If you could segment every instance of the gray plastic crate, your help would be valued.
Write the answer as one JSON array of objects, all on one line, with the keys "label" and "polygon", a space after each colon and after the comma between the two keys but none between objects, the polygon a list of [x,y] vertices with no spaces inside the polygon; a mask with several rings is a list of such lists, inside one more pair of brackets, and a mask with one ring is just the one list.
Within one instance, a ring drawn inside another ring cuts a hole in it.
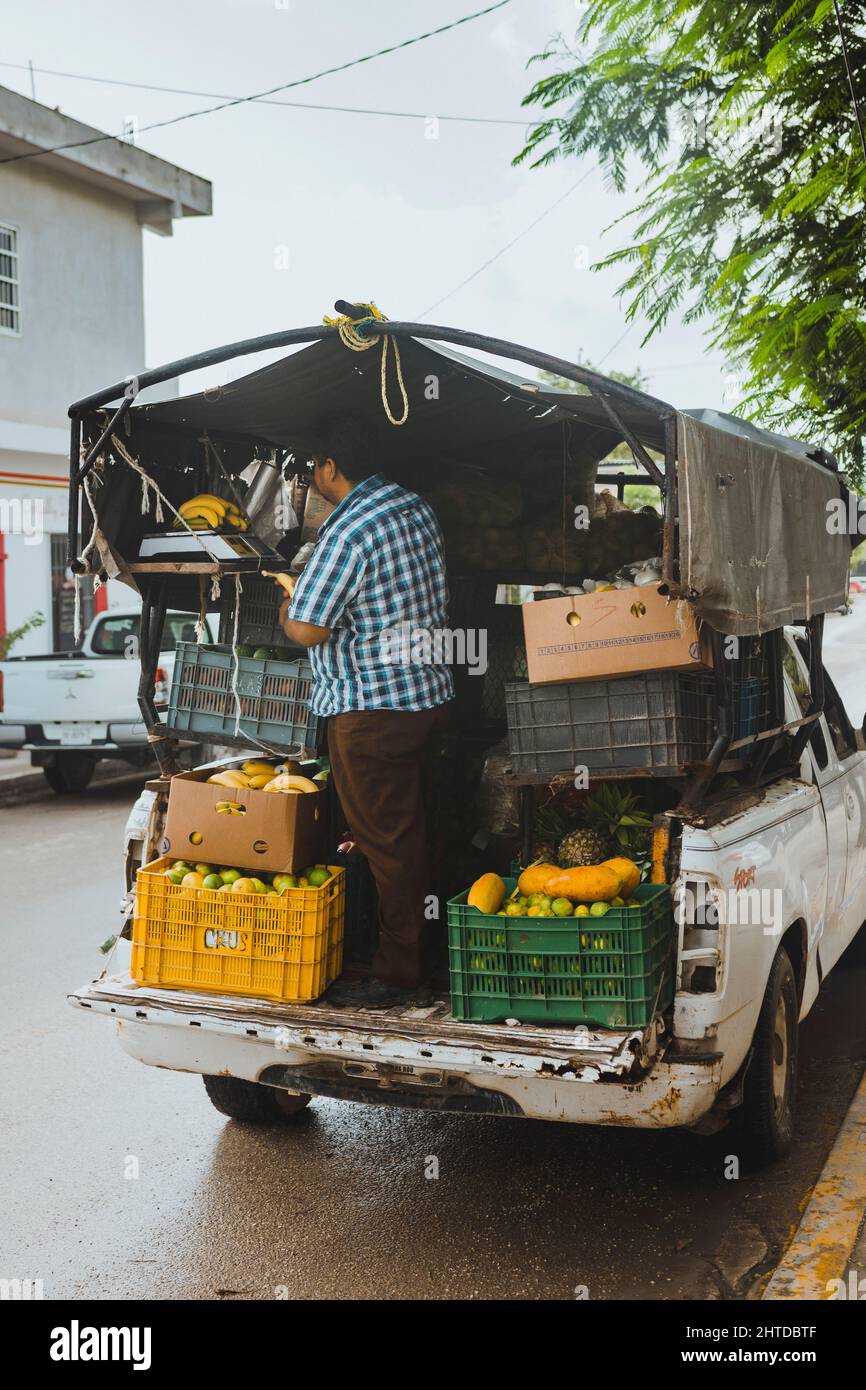
[{"label": "gray plastic crate", "polygon": [[239,731],[236,736],[236,703],[232,688],[232,654],[230,648],[183,642],[177,644],[166,725],[173,732],[198,734],[212,742],[220,742],[220,735],[253,739],[281,751],[317,751],[322,740],[324,721],[309,711],[312,677],[310,663],[305,659],[290,661],[264,660],[247,657],[238,657],[238,689],[241,711]]},{"label": "gray plastic crate", "polygon": [[594,772],[640,769],[669,774],[708,754],[714,736],[714,682],[711,676],[670,672],[660,672],[613,679],[591,680],[558,685],[507,684],[506,691],[509,749],[515,774],[566,773],[581,765]]}]

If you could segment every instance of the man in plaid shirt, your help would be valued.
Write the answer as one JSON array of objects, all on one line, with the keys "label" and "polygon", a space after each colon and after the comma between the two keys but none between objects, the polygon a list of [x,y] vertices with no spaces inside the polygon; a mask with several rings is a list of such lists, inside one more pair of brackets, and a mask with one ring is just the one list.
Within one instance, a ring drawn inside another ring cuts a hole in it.
[{"label": "man in plaid shirt", "polygon": [[370,978],[352,986],[335,985],[328,998],[362,1007],[384,1008],[427,997],[421,981],[425,899],[431,892],[422,791],[424,753],[444,722],[446,705],[453,697],[453,679],[433,635],[446,629],[448,596],[441,531],[428,503],[377,473],[366,428],[360,420],[347,416],[334,419],[319,432],[313,479],[316,489],[336,507],[320,528],[315,549],[280,617],[287,637],[309,649],[313,676],[312,711],[328,718],[328,748],[335,785],[355,842],[369,861],[380,896],[380,939]]}]

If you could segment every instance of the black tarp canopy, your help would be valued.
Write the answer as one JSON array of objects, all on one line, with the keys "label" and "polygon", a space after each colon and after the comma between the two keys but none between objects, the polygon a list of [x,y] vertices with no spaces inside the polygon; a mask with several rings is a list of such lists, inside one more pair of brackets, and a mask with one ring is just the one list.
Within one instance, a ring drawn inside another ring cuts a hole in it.
[{"label": "black tarp canopy", "polygon": [[[713,411],[678,412],[669,404],[575,366],[583,380],[565,391],[455,350],[440,338],[565,371],[574,365],[460,330],[429,328],[436,341],[420,337],[420,325],[381,323],[374,330],[393,334],[387,377],[392,412],[403,413],[392,350],[397,343],[410,407],[406,425],[389,424],[382,405],[380,342],[361,352],[349,350],[333,330],[301,330],[281,336],[299,341],[319,340],[235,381],[173,400],[130,407],[125,446],[176,502],[183,495],[206,433],[230,473],[240,473],[262,449],[281,449],[303,461],[310,453],[317,423],[330,412],[357,411],[375,427],[375,444],[384,472],[424,491],[449,467],[475,466],[530,482],[566,456],[591,480],[594,466],[626,437],[666,459],[669,568],[701,616],[722,631],[751,634],[837,608],[846,598],[851,539],[828,527],[828,505],[845,493],[838,474],[807,456],[813,448]],[[115,461],[104,469],[99,508],[101,527],[112,546],[123,531],[122,554],[140,522],[139,481]],[[122,394],[113,388],[71,408],[92,445],[111,414],[97,408]],[[233,356],[226,348],[141,376],[143,384]],[[259,349],[239,343],[244,353]]]}]

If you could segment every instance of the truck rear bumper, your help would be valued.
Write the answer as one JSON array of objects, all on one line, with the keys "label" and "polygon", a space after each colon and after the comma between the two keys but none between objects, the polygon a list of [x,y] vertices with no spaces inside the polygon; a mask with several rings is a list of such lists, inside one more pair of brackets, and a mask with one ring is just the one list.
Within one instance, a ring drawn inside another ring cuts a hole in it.
[{"label": "truck rear bumper", "polygon": [[671,1062],[661,1059],[635,1079],[635,1034],[570,1030],[547,1030],[551,1045],[526,1047],[523,1036],[507,1047],[500,1027],[392,1019],[387,1015],[354,1015],[344,1026],[335,1010],[324,1011],[318,1023],[315,1007],[285,1006],[262,1006],[263,1002],[130,987],[129,982],[109,978],[69,996],[74,1006],[115,1017],[120,1043],[129,1054],[145,1064],[180,1071],[229,1075],[294,1091],[373,1104],[523,1117],[574,1123],[658,1129],[692,1125],[712,1106],[720,1081],[720,1060]]}]

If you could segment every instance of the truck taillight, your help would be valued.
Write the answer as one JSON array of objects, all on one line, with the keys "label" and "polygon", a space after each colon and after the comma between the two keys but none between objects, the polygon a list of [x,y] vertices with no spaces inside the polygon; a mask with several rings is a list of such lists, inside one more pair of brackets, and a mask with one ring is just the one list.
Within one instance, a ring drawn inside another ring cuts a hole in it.
[{"label": "truck taillight", "polygon": [[721,884],[716,880],[704,879],[697,875],[690,874],[677,882],[674,891],[674,915],[678,930],[678,969],[677,990],[689,993],[713,993],[720,986],[721,952],[724,936],[724,916]]},{"label": "truck taillight", "polygon": [[165,668],[158,667],[155,674],[154,701],[155,705],[163,705],[167,704],[169,691],[168,682],[168,674]]}]

